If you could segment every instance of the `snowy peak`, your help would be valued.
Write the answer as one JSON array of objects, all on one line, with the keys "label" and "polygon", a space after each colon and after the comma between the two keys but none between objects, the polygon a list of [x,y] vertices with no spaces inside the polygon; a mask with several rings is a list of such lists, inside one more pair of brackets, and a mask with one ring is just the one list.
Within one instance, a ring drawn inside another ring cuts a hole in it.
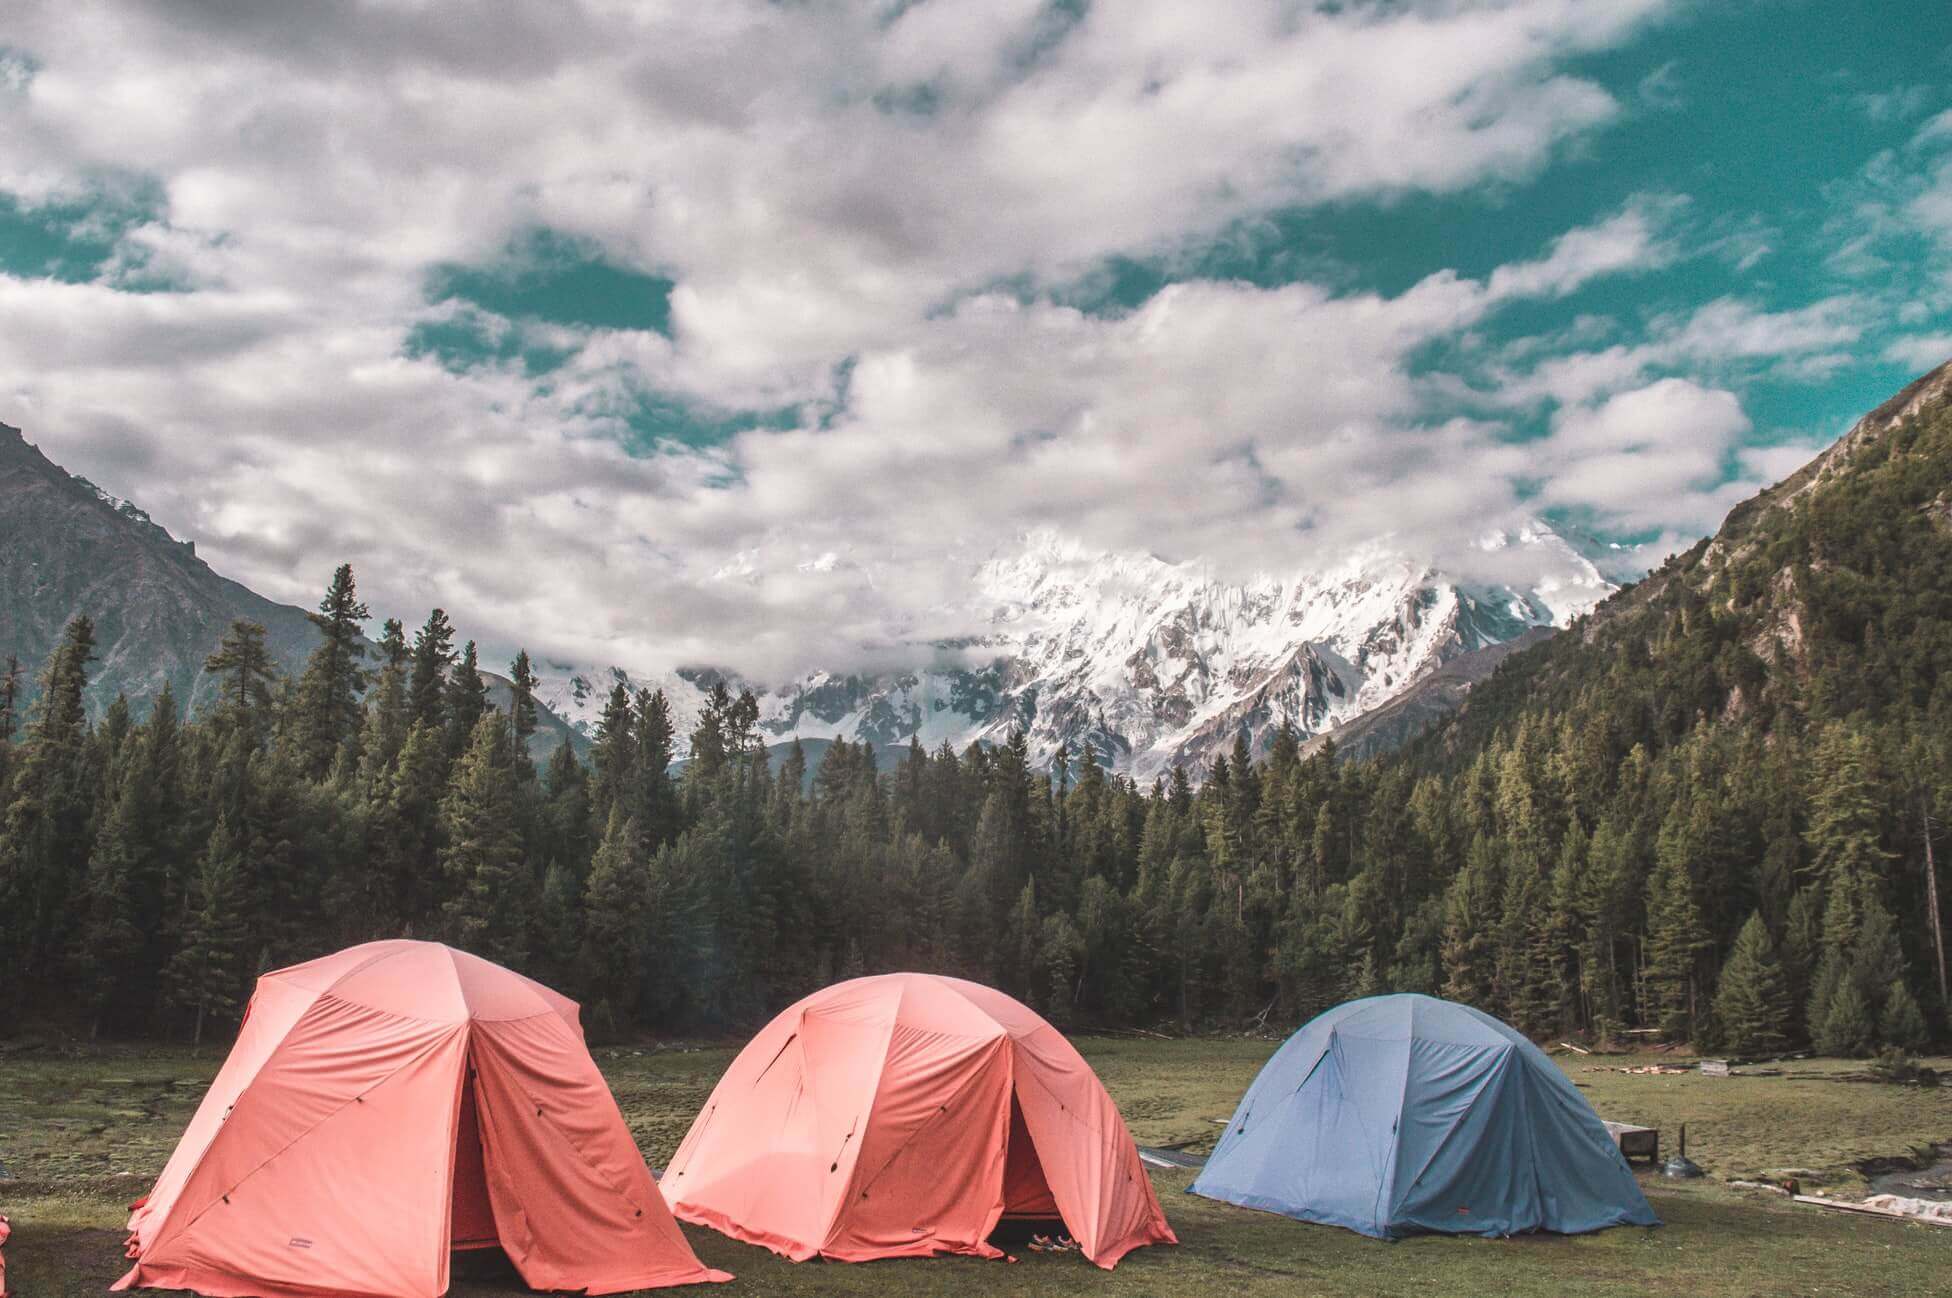
[{"label": "snowy peak", "polygon": [[[1537,525],[1482,539],[1479,547],[1529,575],[1525,586],[1465,584],[1382,550],[1354,554],[1315,569],[1227,581],[1202,562],[1098,551],[1052,530],[1034,532],[974,568],[967,608],[948,611],[983,630],[957,646],[916,645],[914,670],[868,676],[818,672],[785,684],[744,683],[760,697],[762,730],[776,738],[839,738],[878,745],[999,742],[1021,726],[1036,764],[1048,764],[1062,745],[1075,754],[1087,747],[1115,768],[1145,781],[1176,765],[1201,774],[1243,729],[1259,753],[1285,722],[1304,736],[1319,734],[1388,702],[1453,658],[1508,641],[1535,626],[1561,626],[1613,590],[1597,569],[1551,530]],[[657,674],[551,665],[540,695],[546,704],[589,734],[614,684],[665,690],[682,735],[719,672],[686,670]]]}]

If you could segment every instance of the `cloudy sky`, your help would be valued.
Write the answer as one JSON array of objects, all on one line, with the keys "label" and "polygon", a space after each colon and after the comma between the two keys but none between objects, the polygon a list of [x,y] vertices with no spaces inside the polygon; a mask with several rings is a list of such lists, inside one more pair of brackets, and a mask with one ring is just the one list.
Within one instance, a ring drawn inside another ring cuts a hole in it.
[{"label": "cloudy sky", "polygon": [[62,464],[139,503],[223,571],[272,596],[310,604],[334,563],[350,559],[375,610],[414,621],[441,602],[471,635],[584,663],[713,662],[762,673],[864,660],[909,637],[940,634],[973,561],[1032,526],[1240,573],[1314,563],[1378,542],[1471,576],[1486,533],[1537,516],[1650,559],[1713,528],[1730,504],[1786,473],[1909,377],[1952,356],[1952,11],[1940,0],[1784,0],[1117,0],[954,0],[307,4],[13,0],[0,18],[0,414]]}]

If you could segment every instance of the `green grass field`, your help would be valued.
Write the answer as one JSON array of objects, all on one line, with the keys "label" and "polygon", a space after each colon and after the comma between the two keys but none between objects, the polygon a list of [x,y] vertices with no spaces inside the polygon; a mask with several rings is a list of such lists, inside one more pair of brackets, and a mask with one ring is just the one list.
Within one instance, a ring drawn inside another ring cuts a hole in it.
[{"label": "green grass field", "polygon": [[[738,1275],[731,1294],[1135,1294],[1560,1296],[1565,1295],[1952,1295],[1952,1229],[1836,1214],[1724,1186],[1724,1178],[1796,1170],[1805,1181],[1853,1198],[1865,1189],[1854,1165],[1868,1159],[1922,1154],[1932,1142],[1952,1141],[1952,1092],[1839,1081],[1857,1066],[1824,1060],[1790,1064],[1781,1077],[1630,1075],[1601,1069],[1643,1059],[1562,1059],[1603,1116],[1660,1127],[1668,1148],[1681,1121],[1689,1124],[1689,1153],[1711,1172],[1706,1182],[1676,1183],[1648,1174],[1642,1180],[1665,1228],[1503,1241],[1431,1237],[1390,1244],[1185,1196],[1188,1173],[1155,1173],[1155,1183],[1182,1246],[1137,1250],[1113,1273],[1100,1272],[1074,1255],[1022,1254],[1016,1264],[955,1259],[799,1266],[701,1229],[686,1228],[703,1260]],[[9,1279],[24,1298],[60,1298],[99,1293],[120,1273],[123,1209],[158,1172],[221,1058],[218,1051],[107,1049],[0,1053],[0,1158],[13,1178],[0,1181],[0,1208],[14,1220]],[[1104,1079],[1141,1143],[1210,1142],[1275,1042],[1214,1039],[1172,1041],[1084,1038],[1078,1043]],[[597,1051],[634,1133],[654,1165],[668,1157],[733,1052],[727,1047]],[[518,1292],[514,1282],[481,1277],[457,1281],[452,1292],[474,1298]]]}]

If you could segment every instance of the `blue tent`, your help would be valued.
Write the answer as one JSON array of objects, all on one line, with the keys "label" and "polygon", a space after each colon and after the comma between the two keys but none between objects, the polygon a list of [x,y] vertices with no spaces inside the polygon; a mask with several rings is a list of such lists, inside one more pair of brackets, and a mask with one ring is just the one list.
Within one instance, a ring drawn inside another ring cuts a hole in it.
[{"label": "blue tent", "polygon": [[1584,1232],[1620,1224],[1659,1225],[1627,1164],[1591,1107],[1560,1069],[1521,1034],[1492,1017],[1462,1005],[1419,995],[1392,995],[1353,1001],[1319,1015],[1289,1039],[1256,1077],[1190,1192],[1387,1239],[1428,1231],[1501,1236],[1533,1231]]}]

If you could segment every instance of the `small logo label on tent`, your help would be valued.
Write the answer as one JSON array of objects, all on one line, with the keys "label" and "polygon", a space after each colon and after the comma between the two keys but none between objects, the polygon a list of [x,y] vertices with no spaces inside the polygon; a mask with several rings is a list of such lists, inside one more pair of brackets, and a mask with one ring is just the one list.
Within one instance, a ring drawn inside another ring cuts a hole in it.
[{"label": "small logo label on tent", "polygon": [[288,1246],[293,1248],[310,1249],[313,1243],[310,1239],[299,1237],[294,1237],[289,1242]]}]

